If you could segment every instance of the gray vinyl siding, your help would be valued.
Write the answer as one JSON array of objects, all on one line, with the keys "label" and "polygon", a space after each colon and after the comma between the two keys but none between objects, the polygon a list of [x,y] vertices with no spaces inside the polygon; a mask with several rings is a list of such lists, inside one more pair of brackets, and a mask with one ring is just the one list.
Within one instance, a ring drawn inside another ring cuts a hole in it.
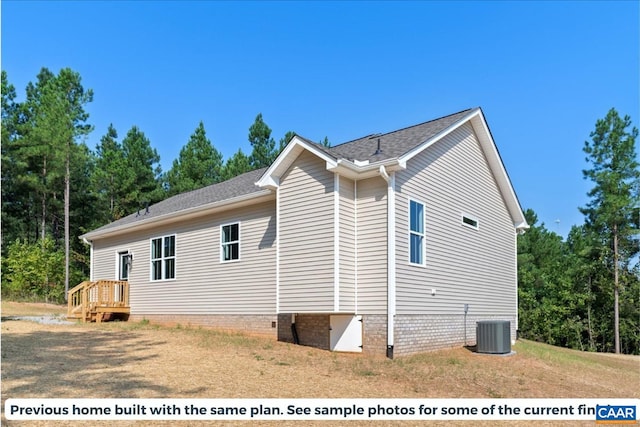
[{"label": "gray vinyl siding", "polygon": [[387,294],[387,184],[381,177],[357,181],[357,298],[358,312],[364,314],[386,314]]},{"label": "gray vinyl siding", "polygon": [[[396,297],[398,314],[463,314],[464,303],[470,305],[469,314],[496,315],[516,314],[517,309],[516,294],[515,231],[513,223],[470,124],[465,124],[408,162],[408,169],[397,174],[396,216],[397,220],[396,235]],[[425,267],[409,264],[408,209],[410,198],[425,204]],[[479,230],[462,225],[462,212],[479,220]]]},{"label": "gray vinyl siding", "polygon": [[356,236],[355,221],[355,192],[354,181],[340,176],[340,185],[339,189],[340,197],[340,210],[339,219],[340,223],[339,234],[339,256],[340,260],[339,269],[339,296],[340,294],[339,307],[339,311],[355,311],[356,281],[356,277],[355,240]]},{"label": "gray vinyl siding", "polygon": [[[134,254],[134,262],[136,267],[142,262],[139,258],[142,254],[143,249],[148,252],[150,243],[147,241],[143,242],[137,237],[139,233],[118,236],[120,237],[104,239],[94,241],[93,246],[93,259],[92,270],[94,280],[118,280],[118,262],[117,253],[127,251]],[[130,281],[131,276],[134,272],[133,267],[130,272]],[[135,274],[141,269],[136,268]],[[149,253],[146,257],[149,258]]]},{"label": "gray vinyl siding", "polygon": [[329,312],[334,310],[334,174],[327,171],[325,162],[305,150],[294,162],[287,172],[281,177],[279,190],[279,254],[279,306],[280,312]]},{"label": "gray vinyl siding", "polygon": [[[273,201],[178,223],[140,232],[135,232],[118,237],[94,241],[94,279],[113,278],[116,273],[116,252],[129,249],[135,255],[129,276],[131,313],[135,315],[156,314],[274,314],[276,310],[275,233],[275,201]],[[176,236],[176,276],[174,280],[150,281],[150,239],[173,234]],[[232,262],[220,263],[220,224],[240,222],[240,260]]]}]

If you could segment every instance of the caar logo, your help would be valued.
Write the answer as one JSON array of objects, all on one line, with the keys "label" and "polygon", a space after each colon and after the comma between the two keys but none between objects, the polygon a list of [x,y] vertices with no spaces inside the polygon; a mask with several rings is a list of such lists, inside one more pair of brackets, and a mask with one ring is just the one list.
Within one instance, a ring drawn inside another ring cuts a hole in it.
[{"label": "caar logo", "polygon": [[596,406],[596,424],[636,424],[636,406],[612,406],[608,405],[606,406]]}]

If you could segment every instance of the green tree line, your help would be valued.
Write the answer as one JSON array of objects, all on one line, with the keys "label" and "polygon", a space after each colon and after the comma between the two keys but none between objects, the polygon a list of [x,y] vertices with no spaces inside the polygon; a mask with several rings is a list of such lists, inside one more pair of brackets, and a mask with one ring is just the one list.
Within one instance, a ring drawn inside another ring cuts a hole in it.
[{"label": "green tree line", "polygon": [[[16,90],[2,70],[1,148],[2,163],[2,297],[34,300],[63,301],[68,287],[86,279],[89,273],[89,248],[78,239],[80,235],[173,195],[223,181],[248,171],[269,166],[296,133],[289,131],[278,142],[259,113],[247,131],[251,152],[246,154],[240,149],[226,160],[207,136],[204,123],[200,121],[167,172],[160,169],[160,156],[142,129],[134,125],[121,137],[112,123],[93,150],[86,145],[87,135],[94,131],[85,107],[93,101],[93,90],[84,88],[79,73],[65,67],[56,74],[44,67],[34,81],[27,84],[23,101],[18,102]],[[573,227],[566,240],[539,224],[534,210],[525,211],[532,228],[518,238],[519,329],[522,337],[583,350],[640,354],[640,275],[638,263],[638,194],[640,187],[635,143],[637,132],[628,117],[621,118],[613,108],[596,126],[584,148],[587,166],[583,176],[593,183],[589,203],[580,209],[585,216],[585,224]],[[326,136],[321,144],[330,146]]]},{"label": "green tree line", "polygon": [[[93,151],[86,144],[86,138],[93,130],[86,108],[93,100],[93,90],[84,88],[80,74],[66,67],[57,74],[43,67],[33,82],[27,84],[23,101],[18,102],[16,89],[10,82],[6,71],[2,71],[1,147],[2,153],[2,295],[10,298],[63,301],[70,284],[77,284],[89,275],[88,247],[77,238],[83,233],[128,215],[170,196],[220,182],[249,171],[269,166],[296,133],[289,131],[276,144],[270,128],[259,113],[249,128],[248,137],[252,152],[247,154],[240,149],[226,161],[208,137],[202,120],[197,126],[168,171],[163,173],[160,166],[160,156],[142,129],[134,124],[121,139],[115,124],[110,125]],[[39,274],[28,274],[39,267]],[[326,136],[322,144],[329,145]]]},{"label": "green tree line", "polygon": [[530,229],[518,238],[518,272],[519,328],[521,337],[576,349],[592,351],[640,354],[640,268],[638,261],[640,246],[639,236],[640,211],[639,207],[640,174],[635,145],[638,132],[628,116],[620,117],[615,109],[611,109],[604,118],[597,121],[590,141],[585,142],[584,150],[587,167],[583,172],[584,177],[593,184],[587,205],[578,209],[585,215],[585,224],[572,227],[566,241],[540,224],[534,211],[530,209],[525,212]]}]

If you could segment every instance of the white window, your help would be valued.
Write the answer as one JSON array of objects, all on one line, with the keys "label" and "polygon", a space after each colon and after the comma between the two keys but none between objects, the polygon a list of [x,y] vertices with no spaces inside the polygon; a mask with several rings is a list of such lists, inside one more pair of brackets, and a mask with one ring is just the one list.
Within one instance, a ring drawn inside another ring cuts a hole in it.
[{"label": "white window", "polygon": [[424,212],[424,204],[411,200],[410,199],[409,208],[409,243],[410,263],[420,265],[424,265],[425,261],[424,257],[425,247],[425,236],[424,225],[425,221]]},{"label": "white window", "polygon": [[464,214],[462,214],[462,224],[468,227],[475,229],[479,229],[479,221],[478,219],[468,215]]},{"label": "white window", "polygon": [[176,275],[176,236],[174,235],[151,239],[151,280],[155,281],[162,280],[175,279]]},{"label": "white window", "polygon": [[240,256],[240,240],[239,236],[240,232],[239,227],[240,229],[239,223],[221,225],[221,262],[226,262],[239,260]]}]

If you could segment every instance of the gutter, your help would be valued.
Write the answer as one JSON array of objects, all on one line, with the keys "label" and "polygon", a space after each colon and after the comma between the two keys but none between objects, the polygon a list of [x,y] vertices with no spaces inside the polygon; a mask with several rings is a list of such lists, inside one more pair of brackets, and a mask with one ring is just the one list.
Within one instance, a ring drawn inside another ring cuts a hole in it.
[{"label": "gutter", "polygon": [[392,158],[364,165],[358,165],[351,161],[344,159],[340,159],[333,165],[327,164],[327,170],[338,173],[343,176],[350,179],[357,180],[369,178],[381,175],[380,170],[383,166],[387,172],[393,172],[406,169],[406,161],[403,161],[397,158]]},{"label": "gutter", "polygon": [[396,312],[396,244],[395,239],[396,235],[395,228],[396,221],[395,214],[395,172],[388,173],[384,165],[380,165],[378,171],[380,175],[387,183],[387,349],[386,354],[388,358],[393,358],[394,342],[394,319]]}]

